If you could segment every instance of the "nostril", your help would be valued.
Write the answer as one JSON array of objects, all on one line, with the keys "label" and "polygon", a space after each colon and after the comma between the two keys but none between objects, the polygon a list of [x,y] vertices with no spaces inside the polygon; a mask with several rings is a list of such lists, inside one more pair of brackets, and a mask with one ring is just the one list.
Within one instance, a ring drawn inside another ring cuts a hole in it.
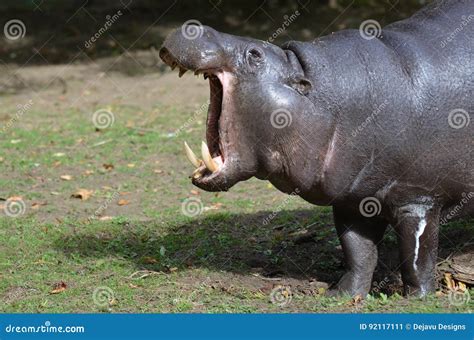
[{"label": "nostril", "polygon": [[262,57],[262,55],[261,51],[260,51],[256,49],[252,49],[249,51],[249,55],[254,58],[258,58],[257,59]]},{"label": "nostril", "polygon": [[247,50],[247,59],[250,65],[252,65],[257,66],[263,62],[264,58],[264,51],[257,47],[252,47]]}]

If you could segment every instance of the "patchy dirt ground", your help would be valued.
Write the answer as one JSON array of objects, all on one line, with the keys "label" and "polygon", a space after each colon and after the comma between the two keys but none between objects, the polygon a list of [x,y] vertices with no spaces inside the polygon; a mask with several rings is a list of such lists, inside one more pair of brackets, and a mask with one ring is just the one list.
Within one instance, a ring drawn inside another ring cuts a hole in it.
[{"label": "patchy dirt ground", "polygon": [[[0,311],[21,312],[334,312],[447,312],[472,312],[472,302],[463,295],[459,296],[461,303],[453,303],[453,297],[446,293],[446,272],[453,272],[453,258],[469,263],[474,232],[472,220],[453,223],[441,229],[439,277],[440,291],[422,302],[400,297],[401,291],[395,237],[390,232],[385,240],[371,298],[361,302],[347,298],[329,299],[324,293],[343,273],[342,253],[335,234],[330,209],[314,207],[296,198],[289,199],[265,182],[254,180],[239,184],[227,194],[206,193],[191,186],[188,176],[192,170],[185,159],[182,147],[184,140],[196,148],[204,135],[209,90],[206,82],[188,74],[181,79],[165,70],[153,48],[93,60],[83,55],[66,64],[24,66],[3,63],[0,67],[0,134],[0,197],[3,208],[0,220],[0,296],[3,300]],[[4,214],[8,197],[24,204],[14,217]],[[98,128],[93,115],[98,112],[106,112],[106,128]],[[261,223],[279,206],[279,211],[268,225]],[[190,202],[195,204],[199,213],[190,217]],[[159,34],[164,37],[167,29],[163,27]]]}]

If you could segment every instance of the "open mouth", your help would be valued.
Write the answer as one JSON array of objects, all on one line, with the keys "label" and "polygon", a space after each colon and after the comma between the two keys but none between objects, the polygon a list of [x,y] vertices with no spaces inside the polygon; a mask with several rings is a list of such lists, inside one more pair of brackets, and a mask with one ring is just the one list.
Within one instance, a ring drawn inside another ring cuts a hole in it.
[{"label": "open mouth", "polygon": [[165,63],[170,66],[172,70],[178,69],[179,77],[181,77],[189,70],[193,71],[196,76],[202,75],[204,78],[209,80],[210,90],[210,96],[206,127],[206,142],[201,142],[201,158],[197,157],[188,144],[184,142],[185,153],[189,161],[194,165],[195,169],[192,175],[193,180],[198,181],[206,178],[215,177],[224,167],[226,157],[224,147],[221,137],[220,126],[220,119],[222,115],[224,94],[224,72],[219,69],[188,69],[166,49],[160,50],[160,56]]}]

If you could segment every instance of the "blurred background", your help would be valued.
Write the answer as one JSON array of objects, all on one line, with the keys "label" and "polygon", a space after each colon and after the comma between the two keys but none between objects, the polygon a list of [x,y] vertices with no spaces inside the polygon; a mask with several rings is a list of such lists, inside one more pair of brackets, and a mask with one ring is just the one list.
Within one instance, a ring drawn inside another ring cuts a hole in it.
[{"label": "blurred background", "polygon": [[[187,20],[194,19],[223,31],[241,35],[248,35],[266,40],[280,27],[284,27],[284,31],[275,38],[276,43],[291,39],[300,39],[307,40],[345,28],[357,28],[363,20],[371,18],[377,20],[383,25],[408,16],[429,1],[423,0],[308,0],[290,1],[286,0],[240,1],[208,0],[186,1],[166,0],[162,1],[144,0],[122,0],[118,1],[96,0],[3,0],[0,4],[0,17],[6,21],[12,18],[20,18],[26,27],[26,36],[22,39],[4,41],[0,47],[0,59],[5,63],[60,63],[75,60],[122,54],[126,50],[145,50],[153,47],[157,48],[171,28],[175,28]],[[103,26],[108,17],[120,16],[107,30],[104,36],[86,48],[84,43]]]}]

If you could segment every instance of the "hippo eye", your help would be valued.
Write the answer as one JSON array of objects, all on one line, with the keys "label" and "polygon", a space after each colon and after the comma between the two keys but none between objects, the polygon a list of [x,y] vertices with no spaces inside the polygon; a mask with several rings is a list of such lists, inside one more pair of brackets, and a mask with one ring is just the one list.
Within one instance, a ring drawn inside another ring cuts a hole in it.
[{"label": "hippo eye", "polygon": [[250,48],[247,52],[247,57],[250,64],[257,65],[261,63],[263,61],[264,57],[264,53],[261,49],[254,47],[252,48]]}]

